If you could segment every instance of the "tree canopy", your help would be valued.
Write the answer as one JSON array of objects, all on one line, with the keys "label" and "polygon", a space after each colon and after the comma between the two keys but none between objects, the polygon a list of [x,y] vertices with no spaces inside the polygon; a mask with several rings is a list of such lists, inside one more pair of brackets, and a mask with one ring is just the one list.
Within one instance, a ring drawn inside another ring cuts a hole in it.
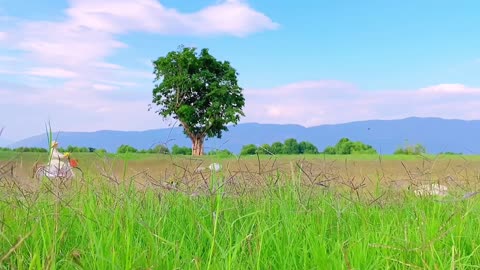
[{"label": "tree canopy", "polygon": [[405,147],[401,148],[399,148],[396,150],[395,150],[394,154],[416,155],[424,154],[426,153],[426,149],[423,145],[419,144],[415,144],[417,145],[409,145]]},{"label": "tree canopy", "polygon": [[123,144],[117,148],[117,153],[134,153],[138,152],[138,150],[132,146]]},{"label": "tree canopy", "polygon": [[208,155],[214,155],[220,157],[226,157],[233,156],[233,153],[226,149],[221,149],[216,150],[213,150],[208,152]]},{"label": "tree canopy", "polygon": [[257,147],[253,144],[250,144],[243,146],[240,153],[242,155],[253,155],[257,153]]},{"label": "tree canopy", "polygon": [[206,137],[214,137],[221,138],[223,131],[228,131],[227,124],[231,123],[237,124],[241,116],[244,116],[243,109],[245,101],[241,88],[238,84],[237,73],[228,61],[220,61],[210,54],[208,49],[204,48],[198,54],[195,48],[180,46],[178,50],[169,52],[166,56],[160,57],[154,61],[155,86],[153,90],[153,96],[152,103],[160,108],[155,112],[165,118],[170,117],[179,121],[185,133],[192,141],[192,155],[203,155],[203,144]]},{"label": "tree canopy", "polygon": [[359,141],[353,142],[355,141],[352,141],[347,138],[341,138],[337,143],[335,146],[330,146],[326,147],[323,153],[328,154],[344,155],[351,154],[377,154],[377,152],[371,145],[365,144]]},{"label": "tree canopy", "polygon": [[188,147],[181,147],[176,144],[174,145],[173,145],[171,153],[174,155],[188,155],[192,153],[192,149]]}]

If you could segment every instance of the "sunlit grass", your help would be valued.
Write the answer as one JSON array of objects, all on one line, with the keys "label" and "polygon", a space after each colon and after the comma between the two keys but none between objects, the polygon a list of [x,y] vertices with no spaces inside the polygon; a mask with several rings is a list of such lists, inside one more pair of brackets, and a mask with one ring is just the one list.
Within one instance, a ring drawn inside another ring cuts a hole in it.
[{"label": "sunlit grass", "polygon": [[[340,160],[362,161],[363,160],[367,161],[369,160],[373,161],[381,159],[386,160],[411,161],[430,159],[455,159],[476,161],[480,160],[480,155],[446,155],[442,154],[436,155],[431,154],[419,155],[395,155],[391,154],[387,155],[366,154],[338,155],[311,154],[307,155],[277,155],[273,156],[269,155],[261,155],[241,156],[237,155],[229,156],[213,156],[206,155],[199,158],[210,160],[225,160],[225,161],[242,159],[240,160],[263,159],[270,159],[274,158],[286,160],[311,159]],[[149,153],[126,153],[122,154],[108,153],[87,153],[81,152],[77,153],[73,152],[72,155],[82,158],[90,158],[107,157],[112,159],[133,160],[165,159],[178,158],[188,158],[192,156],[176,155],[169,155]],[[21,156],[27,159],[35,159],[42,158],[48,160],[48,153],[22,152],[22,153],[11,151],[0,151],[0,160],[5,160],[17,156]]]},{"label": "sunlit grass", "polygon": [[[90,175],[83,184],[77,183],[62,192],[55,189],[47,181],[37,194],[22,194],[14,190],[0,189],[0,268],[7,269],[306,269],[471,269],[480,264],[479,248],[480,244],[480,205],[476,199],[442,204],[433,198],[419,198],[398,193],[399,198],[374,202],[353,200],[331,192],[311,192],[298,185],[295,172],[286,179],[286,185],[269,187],[254,194],[246,194],[236,197],[223,197],[220,188],[214,195],[193,197],[179,192],[163,192],[151,189],[136,191],[128,181],[118,186],[112,185],[98,175]],[[213,177],[211,186],[220,186],[222,177]]]}]

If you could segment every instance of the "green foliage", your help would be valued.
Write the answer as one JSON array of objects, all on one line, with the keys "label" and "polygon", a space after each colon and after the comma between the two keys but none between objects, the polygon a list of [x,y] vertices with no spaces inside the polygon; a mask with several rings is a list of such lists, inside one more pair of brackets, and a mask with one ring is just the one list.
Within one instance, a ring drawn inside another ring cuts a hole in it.
[{"label": "green foliage", "polygon": [[295,154],[299,154],[300,152],[300,146],[297,141],[296,139],[290,138],[291,139],[287,139],[284,141],[282,154],[291,154],[289,155]]},{"label": "green foliage", "polygon": [[271,155],[272,153],[272,148],[271,146],[267,144],[265,144],[261,145],[261,146],[257,148],[256,153],[260,154],[261,155]]},{"label": "green foliage", "polygon": [[299,145],[300,154],[318,154],[319,152],[317,147],[311,143],[310,142],[302,141]]},{"label": "green foliage", "polygon": [[13,149],[6,147],[0,147],[0,151],[8,152],[13,151]]},{"label": "green foliage", "polygon": [[479,265],[478,246],[480,204],[477,199],[454,203],[441,203],[431,198],[418,198],[399,192],[382,198],[381,202],[375,201],[372,194],[354,200],[348,196],[352,190],[329,192],[312,192],[312,187],[303,187],[294,172],[290,175],[278,174],[280,184],[257,188],[256,192],[243,192],[236,196],[222,196],[224,183],[217,177],[210,178],[212,182],[218,181],[218,191],[209,196],[194,197],[184,192],[160,192],[154,188],[135,189],[128,183],[113,185],[104,177],[95,173],[80,185],[74,181],[59,201],[49,186],[34,192],[25,192],[20,199],[15,193],[16,189],[0,185],[0,207],[2,232],[0,269],[279,269],[474,269]]},{"label": "green foliage", "polygon": [[353,142],[355,141],[351,141],[347,138],[341,138],[334,147],[330,146],[329,146],[324,149],[323,153],[326,154],[340,155],[359,154],[377,154],[377,152],[371,145],[365,144],[359,141]]},{"label": "green foliage", "polygon": [[460,152],[456,153],[458,152],[452,152],[449,151],[445,152],[441,152],[438,154],[443,155],[462,155],[464,154]]},{"label": "green foliage", "polygon": [[[58,151],[62,152],[79,153],[96,152],[96,149],[91,147],[81,147],[69,145],[68,144],[67,148],[60,147],[59,146]],[[49,151],[43,148],[30,148],[20,147],[22,148],[17,148],[17,149],[22,151],[23,152],[47,152]]]},{"label": "green foliage", "polygon": [[95,149],[95,151],[93,152],[100,154],[106,154],[107,152],[107,150],[102,148],[100,149]]},{"label": "green foliage", "polygon": [[170,151],[167,146],[166,146],[162,144],[158,144],[160,145],[156,145],[153,149],[150,149],[146,152],[150,153],[161,154],[169,154],[170,152]]},{"label": "green foliage", "polygon": [[191,155],[192,153],[192,148],[186,147],[181,147],[175,144],[172,148],[171,154],[172,153],[174,155]]},{"label": "green foliage", "polygon": [[352,152],[353,145],[354,143],[347,138],[343,138],[339,140],[339,141],[335,146],[336,154],[343,154],[343,155],[347,154],[351,154]]},{"label": "green foliage", "polygon": [[47,144],[49,156],[49,161],[50,161],[52,153],[53,148],[51,148],[51,144],[53,140],[53,134],[51,126],[50,121],[49,121],[47,126],[47,123],[45,123],[46,134],[47,138]]},{"label": "green foliage", "polygon": [[397,148],[399,149],[395,150],[394,154],[411,155],[417,155],[424,154],[426,153],[426,149],[423,145],[419,144],[415,144],[417,145],[411,145],[401,148]]},{"label": "green foliage", "polygon": [[257,152],[257,147],[253,144],[250,144],[243,146],[241,150],[241,155],[255,155]]},{"label": "green foliage", "polygon": [[123,145],[123,144],[117,149],[117,153],[134,153],[139,151],[135,148],[129,145]]},{"label": "green foliage", "polygon": [[365,144],[361,142],[354,142],[351,150],[351,154],[377,154],[377,151],[370,145]]},{"label": "green foliage", "polygon": [[34,147],[20,147],[13,149],[13,151],[18,152],[35,152],[44,153],[48,152],[48,150],[44,148]]},{"label": "green foliage", "polygon": [[280,142],[274,142],[271,146],[270,148],[271,152],[271,154],[277,155],[278,154],[282,154],[283,152],[283,148],[284,148],[282,143]]},{"label": "green foliage", "polygon": [[336,148],[332,146],[327,146],[324,150],[323,152],[324,154],[335,155],[336,153]]},{"label": "green foliage", "polygon": [[250,155],[254,154],[267,155],[273,155],[284,154],[288,155],[305,154],[319,154],[317,147],[312,144],[312,143],[304,141],[298,143],[296,139],[292,138],[289,138],[284,141],[283,145],[281,142],[275,142],[271,145],[268,144],[264,144],[257,148],[256,146],[252,144],[246,145],[242,148],[241,153],[243,155]]},{"label": "green foliage", "polygon": [[66,152],[74,153],[75,152],[91,152],[88,147],[83,147],[73,146],[69,145],[68,147],[67,145]]},{"label": "green foliage", "polygon": [[222,149],[224,150],[213,150],[208,152],[208,155],[213,155],[221,157],[224,157],[233,156],[233,153],[226,149]]},{"label": "green foliage", "polygon": [[162,145],[158,145],[153,148],[149,149],[142,149],[137,152],[137,153],[146,154],[169,154],[170,152],[170,151],[166,146]]},{"label": "green foliage", "polygon": [[203,141],[205,137],[214,137],[221,138],[223,131],[228,131],[227,124],[231,123],[237,124],[241,116],[244,116],[243,109],[245,102],[242,92],[242,88],[238,85],[237,73],[228,61],[219,61],[209,53],[208,49],[202,49],[198,54],[195,48],[189,48],[180,46],[178,50],[170,52],[165,57],[160,57],[153,62],[154,66],[155,82],[162,81],[156,84],[153,93],[152,103],[160,108],[155,112],[164,117],[172,117],[179,120],[184,129],[184,133],[191,139],[194,146],[198,143],[202,143],[202,149],[194,149],[195,154],[203,154]]}]

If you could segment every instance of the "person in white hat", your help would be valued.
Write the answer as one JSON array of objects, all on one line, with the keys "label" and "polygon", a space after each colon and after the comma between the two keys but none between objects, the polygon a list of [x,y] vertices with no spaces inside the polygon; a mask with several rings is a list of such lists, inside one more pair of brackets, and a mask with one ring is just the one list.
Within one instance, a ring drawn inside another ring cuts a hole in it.
[{"label": "person in white hat", "polygon": [[68,159],[70,155],[71,154],[67,152],[63,154],[58,151],[58,142],[56,141],[52,141],[51,146],[52,150],[51,153],[51,157],[48,166],[48,171],[51,177],[59,176],[60,174],[64,174],[68,172],[73,173],[70,169]]}]

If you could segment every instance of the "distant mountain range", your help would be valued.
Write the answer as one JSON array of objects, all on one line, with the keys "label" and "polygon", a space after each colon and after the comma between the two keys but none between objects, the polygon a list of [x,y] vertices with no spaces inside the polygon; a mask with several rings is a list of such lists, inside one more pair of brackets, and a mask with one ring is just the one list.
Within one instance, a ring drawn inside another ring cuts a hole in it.
[{"label": "distant mountain range", "polygon": [[0,147],[4,147],[7,146],[12,143],[11,141],[4,139],[0,138]]},{"label": "distant mountain range", "polygon": [[[294,138],[299,141],[308,141],[315,144],[321,152],[327,146],[336,144],[340,138],[345,137],[355,141],[361,141],[374,147],[380,154],[391,154],[399,147],[409,144],[423,144],[429,153],[436,154],[440,152],[460,152],[466,154],[480,154],[480,120],[450,120],[438,118],[425,118],[411,117],[398,120],[372,120],[330,125],[322,125],[308,128],[298,125],[263,124],[253,123],[247,123],[229,127],[229,131],[224,133],[221,139],[212,138],[205,141],[205,152],[215,149],[227,149],[235,153],[239,153],[243,145],[250,144],[262,145],[266,143],[270,144],[277,141],[283,142],[286,138]],[[191,142],[183,133],[183,129],[179,127],[174,128],[140,131],[111,131],[107,130],[92,132],[63,132],[58,135],[58,140],[63,147],[70,145],[98,148],[103,148],[110,152],[115,152],[120,145],[127,144],[139,149],[147,149],[164,142],[170,149],[174,144],[191,147]],[[47,138],[45,133],[13,143],[8,147],[47,147]]]}]

